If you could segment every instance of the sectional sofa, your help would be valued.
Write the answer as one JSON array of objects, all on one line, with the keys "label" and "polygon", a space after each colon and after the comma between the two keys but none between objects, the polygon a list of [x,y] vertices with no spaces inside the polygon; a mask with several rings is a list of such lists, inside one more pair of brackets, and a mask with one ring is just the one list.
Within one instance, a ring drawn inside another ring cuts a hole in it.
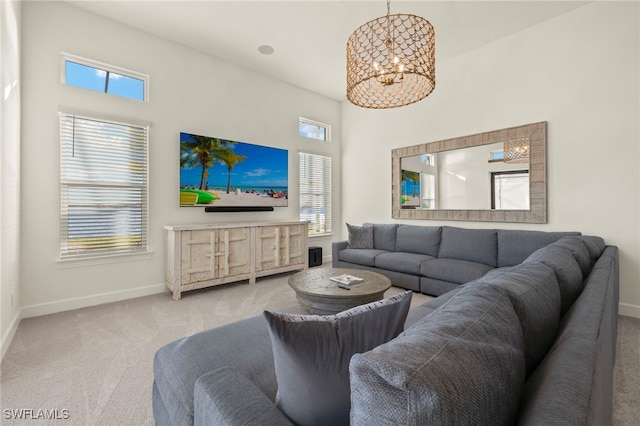
[{"label": "sectional sofa", "polygon": [[361,227],[347,224],[349,239],[332,243],[332,267],[365,269],[380,273],[390,278],[394,286],[436,296],[446,293],[460,285],[478,278],[495,268],[513,266],[523,262],[533,251],[556,241],[565,236],[579,236],[580,232],[549,232],[497,229],[472,229],[444,226],[421,226],[402,224],[379,224],[365,223]]},{"label": "sectional sofa", "polygon": [[[455,271],[437,278],[403,272],[402,279],[419,289],[425,277],[450,286],[452,290],[408,311],[408,292],[328,317],[268,313],[185,337],[160,348],[154,358],[153,409],[157,425],[251,425],[329,424],[381,425],[416,424],[497,425],[503,424],[546,425],[611,425],[619,279],[617,248],[597,237],[496,230],[489,269],[479,277],[460,285]],[[456,250],[445,242],[445,253],[468,253],[466,246],[479,247],[480,235],[456,240],[461,247]],[[476,263],[481,254],[475,253],[471,259],[426,255],[438,259],[450,259]],[[442,242],[462,231],[441,229]],[[347,354],[325,349],[337,343]],[[466,263],[448,263],[453,269]],[[378,248],[361,250],[401,251]]]}]

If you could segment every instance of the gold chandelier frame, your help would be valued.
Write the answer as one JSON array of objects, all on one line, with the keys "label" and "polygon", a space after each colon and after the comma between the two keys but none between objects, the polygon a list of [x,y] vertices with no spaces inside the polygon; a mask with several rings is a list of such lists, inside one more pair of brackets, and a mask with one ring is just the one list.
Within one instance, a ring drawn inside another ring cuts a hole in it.
[{"label": "gold chandelier frame", "polygon": [[387,0],[387,15],[370,21],[356,29],[347,41],[347,99],[354,104],[362,107],[378,109],[392,108],[412,104],[428,96],[435,89],[435,33],[432,25],[426,19],[410,14],[390,14],[390,0]]}]

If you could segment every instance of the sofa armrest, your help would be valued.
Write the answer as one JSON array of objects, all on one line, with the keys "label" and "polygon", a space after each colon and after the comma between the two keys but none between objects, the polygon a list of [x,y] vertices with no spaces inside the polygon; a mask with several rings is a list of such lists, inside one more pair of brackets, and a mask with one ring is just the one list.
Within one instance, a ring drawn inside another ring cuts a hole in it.
[{"label": "sofa armrest", "polygon": [[337,263],[339,260],[339,252],[342,250],[346,249],[348,241],[344,240],[344,241],[333,242],[332,245],[332,267],[336,267]]},{"label": "sofa armrest", "polygon": [[223,367],[202,376],[195,382],[194,397],[194,426],[221,425],[255,425],[288,426],[294,424],[275,405],[267,396],[263,393],[247,378],[236,369],[229,367]]}]

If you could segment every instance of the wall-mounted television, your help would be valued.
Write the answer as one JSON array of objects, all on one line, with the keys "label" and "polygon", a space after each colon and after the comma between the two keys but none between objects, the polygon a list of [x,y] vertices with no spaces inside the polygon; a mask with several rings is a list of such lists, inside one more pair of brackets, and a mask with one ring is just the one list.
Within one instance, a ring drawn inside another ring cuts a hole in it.
[{"label": "wall-mounted television", "polygon": [[283,149],[182,132],[180,136],[180,206],[189,207],[229,208],[240,207],[288,207],[288,151]]}]

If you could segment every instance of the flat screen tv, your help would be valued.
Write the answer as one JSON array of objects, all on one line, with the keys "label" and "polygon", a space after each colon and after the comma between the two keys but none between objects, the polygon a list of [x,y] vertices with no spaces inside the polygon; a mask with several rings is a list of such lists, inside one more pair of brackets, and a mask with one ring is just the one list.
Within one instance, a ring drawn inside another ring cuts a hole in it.
[{"label": "flat screen tv", "polygon": [[181,132],[180,137],[180,206],[211,207],[229,208],[238,207],[286,207],[288,203],[288,151],[283,149]]}]

